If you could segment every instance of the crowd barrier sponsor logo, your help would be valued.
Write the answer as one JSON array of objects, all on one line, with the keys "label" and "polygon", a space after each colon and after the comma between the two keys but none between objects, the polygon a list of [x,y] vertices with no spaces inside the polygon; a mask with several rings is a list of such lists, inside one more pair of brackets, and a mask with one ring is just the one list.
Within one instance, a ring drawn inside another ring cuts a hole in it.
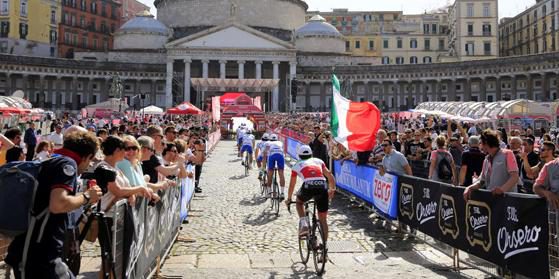
[{"label": "crowd barrier sponsor logo", "polygon": [[380,175],[377,169],[370,166],[357,166],[353,161],[345,161],[343,164],[339,161],[334,161],[334,172],[337,186],[342,189],[353,194],[378,209],[384,215],[392,219],[396,219],[398,208],[397,202],[398,184],[397,185],[398,177],[391,174]]},{"label": "crowd barrier sponsor logo", "polygon": [[466,202],[463,197],[464,188],[449,185],[428,180],[405,176],[399,176],[398,180],[400,185],[398,213],[399,221],[419,230],[432,237],[453,247],[504,267],[515,273],[534,278],[549,278],[548,233],[548,224],[547,219],[548,209],[545,200],[528,195],[510,194],[503,196],[494,196],[490,191],[473,191],[470,200]]},{"label": "crowd barrier sponsor logo", "polygon": [[455,203],[453,197],[442,193],[440,201],[440,210],[438,219],[439,227],[443,235],[450,234],[455,240],[458,237],[460,230],[459,231],[458,220],[456,214],[456,208]]},{"label": "crowd barrier sponsor logo", "polygon": [[467,239],[471,246],[480,245],[485,251],[489,251],[491,247],[492,243],[491,220],[491,209],[487,203],[478,201],[469,200],[466,205],[466,222],[467,231],[466,235]]}]

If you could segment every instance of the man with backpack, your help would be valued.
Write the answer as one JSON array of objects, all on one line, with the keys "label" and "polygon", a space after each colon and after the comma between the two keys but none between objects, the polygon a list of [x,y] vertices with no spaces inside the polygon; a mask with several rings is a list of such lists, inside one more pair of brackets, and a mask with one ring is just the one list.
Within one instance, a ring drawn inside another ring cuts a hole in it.
[{"label": "man with backpack", "polygon": [[[90,161],[95,155],[98,149],[98,142],[95,136],[86,132],[77,131],[66,135],[64,141],[62,149],[55,151],[59,156],[43,162],[10,163],[0,169],[0,190],[5,190],[28,189],[27,196],[31,196],[35,193],[35,199],[4,201],[0,203],[0,211],[9,210],[13,213],[19,213],[10,221],[0,222],[0,232],[5,233],[11,231],[15,238],[10,245],[5,262],[12,267],[16,278],[75,278],[62,258],[65,236],[70,218],[69,213],[85,205],[97,202],[102,194],[101,190],[96,184],[83,193],[77,193],[77,179],[89,166]],[[23,220],[30,220],[27,226],[15,226],[9,222],[20,222]],[[24,174],[26,178],[33,177],[33,179],[22,180],[22,176],[13,174]],[[8,168],[19,170],[15,172],[4,171]],[[13,227],[19,227],[22,231],[14,231]],[[16,180],[20,183],[10,187]]]},{"label": "man with backpack", "polygon": [[429,178],[430,180],[442,182],[451,184],[455,184],[457,178],[455,165],[454,160],[451,153],[445,149],[446,139],[444,136],[439,136],[436,141],[438,149],[431,152],[431,161],[429,171]]}]

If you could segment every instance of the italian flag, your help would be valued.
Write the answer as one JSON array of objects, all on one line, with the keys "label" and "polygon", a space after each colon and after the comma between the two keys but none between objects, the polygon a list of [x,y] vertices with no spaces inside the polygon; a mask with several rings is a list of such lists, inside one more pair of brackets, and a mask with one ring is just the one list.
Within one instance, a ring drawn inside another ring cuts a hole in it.
[{"label": "italian flag", "polygon": [[333,95],[331,111],[331,125],[332,133],[336,141],[340,143],[350,150],[355,151],[368,151],[372,150],[376,143],[376,134],[380,127],[381,123],[380,118],[381,114],[379,110],[373,103],[367,102],[352,102],[341,95],[340,90],[340,82],[336,76],[332,74],[332,81]]}]

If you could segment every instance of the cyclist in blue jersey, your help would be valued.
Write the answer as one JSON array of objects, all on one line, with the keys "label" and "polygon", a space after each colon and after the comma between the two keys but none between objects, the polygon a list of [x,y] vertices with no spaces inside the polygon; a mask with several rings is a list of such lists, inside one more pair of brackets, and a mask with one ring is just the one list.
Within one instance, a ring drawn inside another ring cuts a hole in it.
[{"label": "cyclist in blue jersey", "polygon": [[268,133],[264,133],[262,137],[260,142],[257,145],[255,151],[255,155],[257,163],[258,169],[260,170],[258,179],[261,180],[264,172],[264,168],[262,163],[263,159],[263,155],[265,146],[269,139],[269,135]]},{"label": "cyclist in blue jersey", "polygon": [[[252,135],[252,130],[248,129],[247,129],[245,134],[243,136],[241,141],[242,145],[240,150],[241,156],[242,157],[246,151],[249,155],[248,163],[249,165],[249,169],[252,169],[253,153],[255,141],[255,138],[253,134]],[[243,164],[244,166],[244,162],[243,160]]]},{"label": "cyclist in blue jersey", "polygon": [[[284,169],[285,161],[283,143],[278,140],[278,136],[275,134],[270,135],[270,141],[267,142],[265,147],[263,156],[264,160],[264,163],[268,170],[267,175],[267,185],[268,189],[271,189],[273,173],[277,168],[280,182],[280,199],[283,200],[284,198],[285,186]],[[270,193],[272,191],[267,191]]]},{"label": "cyclist in blue jersey", "polygon": [[246,132],[247,126],[246,128],[246,123],[241,123],[241,125],[237,128],[236,133],[237,141],[238,157],[241,157],[240,149],[241,147],[243,137]]}]

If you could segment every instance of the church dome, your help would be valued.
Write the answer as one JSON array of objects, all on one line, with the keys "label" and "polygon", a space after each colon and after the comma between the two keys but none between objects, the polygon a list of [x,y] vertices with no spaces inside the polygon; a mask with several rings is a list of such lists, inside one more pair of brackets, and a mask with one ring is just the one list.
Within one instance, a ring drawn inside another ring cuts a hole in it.
[{"label": "church dome", "polygon": [[341,38],[343,36],[335,27],[328,23],[326,21],[323,17],[319,15],[315,15],[304,25],[296,31],[296,37],[322,36],[329,37],[337,37]]},{"label": "church dome", "polygon": [[138,14],[132,19],[128,21],[117,30],[114,35],[114,50],[133,49],[160,49],[164,47],[170,35],[170,30],[162,23],[154,18],[147,10]]},{"label": "church dome", "polygon": [[128,21],[120,27],[117,31],[117,33],[123,33],[138,32],[146,34],[157,34],[165,36],[169,36],[169,29],[162,23],[154,18],[147,10],[143,12],[139,13],[135,17]]}]

